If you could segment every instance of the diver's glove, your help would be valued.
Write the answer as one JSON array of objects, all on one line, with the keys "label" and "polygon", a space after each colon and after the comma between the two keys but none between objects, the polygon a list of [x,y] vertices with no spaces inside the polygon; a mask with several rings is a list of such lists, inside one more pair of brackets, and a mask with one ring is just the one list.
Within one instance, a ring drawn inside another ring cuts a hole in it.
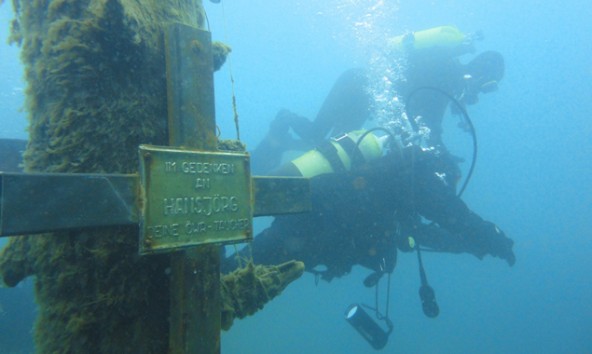
[{"label": "diver's glove", "polygon": [[514,242],[509,238],[493,223],[484,221],[477,232],[479,233],[478,238],[482,240],[485,253],[506,260],[509,266],[513,266],[516,260],[512,249]]}]

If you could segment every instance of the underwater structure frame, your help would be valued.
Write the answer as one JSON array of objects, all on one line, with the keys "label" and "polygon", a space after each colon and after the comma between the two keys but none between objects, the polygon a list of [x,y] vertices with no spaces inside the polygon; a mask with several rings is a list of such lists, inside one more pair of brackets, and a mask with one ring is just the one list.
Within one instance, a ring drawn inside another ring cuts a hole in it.
[{"label": "underwater structure frame", "polygon": [[91,0],[13,1],[16,17],[12,25],[11,40],[20,44],[28,87],[26,93],[30,138],[24,156],[24,174],[0,173],[0,235],[15,235],[0,254],[0,277],[5,285],[13,287],[28,276],[34,276],[39,313],[35,327],[35,342],[38,352],[220,353],[220,329],[229,329],[234,319],[253,314],[303,273],[304,264],[294,261],[276,266],[256,266],[252,264],[221,277],[219,244],[249,241],[253,216],[307,211],[310,207],[308,180],[299,178],[251,178],[248,155],[239,141],[219,141],[215,134],[213,71],[222,65],[230,49],[221,43],[211,43],[210,34],[204,30],[205,15],[200,1],[186,0]]}]

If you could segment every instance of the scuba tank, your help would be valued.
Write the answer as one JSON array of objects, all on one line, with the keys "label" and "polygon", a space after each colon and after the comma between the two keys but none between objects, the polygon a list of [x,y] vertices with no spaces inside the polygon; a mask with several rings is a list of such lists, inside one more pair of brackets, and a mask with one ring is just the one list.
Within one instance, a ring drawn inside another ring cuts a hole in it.
[{"label": "scuba tank", "polygon": [[441,26],[419,31],[409,33],[394,37],[388,40],[388,47],[394,50],[422,50],[436,48],[448,49],[455,52],[459,55],[473,51],[472,44],[473,36],[466,35],[454,26]]},{"label": "scuba tank", "polygon": [[285,164],[272,174],[274,175],[295,176],[305,177],[309,178],[323,174],[350,171],[354,165],[375,160],[382,156],[384,142],[387,137],[379,137],[364,130],[356,130],[329,140],[318,147],[305,153],[299,157]]}]

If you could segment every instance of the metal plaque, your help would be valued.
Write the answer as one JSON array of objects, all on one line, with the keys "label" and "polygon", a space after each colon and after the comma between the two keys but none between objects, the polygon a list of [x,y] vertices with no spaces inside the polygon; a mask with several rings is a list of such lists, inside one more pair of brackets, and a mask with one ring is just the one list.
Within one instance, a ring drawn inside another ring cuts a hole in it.
[{"label": "metal plaque", "polygon": [[140,223],[140,255],[174,250],[180,248],[211,243],[229,243],[244,242],[252,239],[252,196],[248,154],[240,152],[214,152],[189,150],[141,145],[139,149],[141,165],[140,173],[144,204],[142,208]]}]

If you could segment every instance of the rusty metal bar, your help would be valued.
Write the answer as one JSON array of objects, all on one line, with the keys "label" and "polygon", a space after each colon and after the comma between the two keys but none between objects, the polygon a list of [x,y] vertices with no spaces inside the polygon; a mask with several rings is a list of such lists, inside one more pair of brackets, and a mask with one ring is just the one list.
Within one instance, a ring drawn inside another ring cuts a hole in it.
[{"label": "rusty metal bar", "polygon": [[[215,150],[217,146],[217,139],[215,135],[215,125],[213,69],[210,32],[174,23],[165,34],[165,44],[167,71],[169,126],[169,145],[180,146],[206,150]],[[206,245],[171,254],[171,287],[170,353],[175,354],[187,353],[212,354],[220,353],[221,300],[220,295],[220,256],[219,247],[215,245]]]},{"label": "rusty metal bar", "polygon": [[308,178],[294,177],[256,176],[252,178],[254,194],[254,216],[263,216],[309,212],[312,208],[311,201],[310,186],[310,182]]},{"label": "rusty metal bar", "polygon": [[138,184],[138,175],[72,174],[61,174],[39,173],[35,174],[5,173],[0,172],[0,236],[31,234],[59,230],[114,225],[138,224],[137,192]]}]

